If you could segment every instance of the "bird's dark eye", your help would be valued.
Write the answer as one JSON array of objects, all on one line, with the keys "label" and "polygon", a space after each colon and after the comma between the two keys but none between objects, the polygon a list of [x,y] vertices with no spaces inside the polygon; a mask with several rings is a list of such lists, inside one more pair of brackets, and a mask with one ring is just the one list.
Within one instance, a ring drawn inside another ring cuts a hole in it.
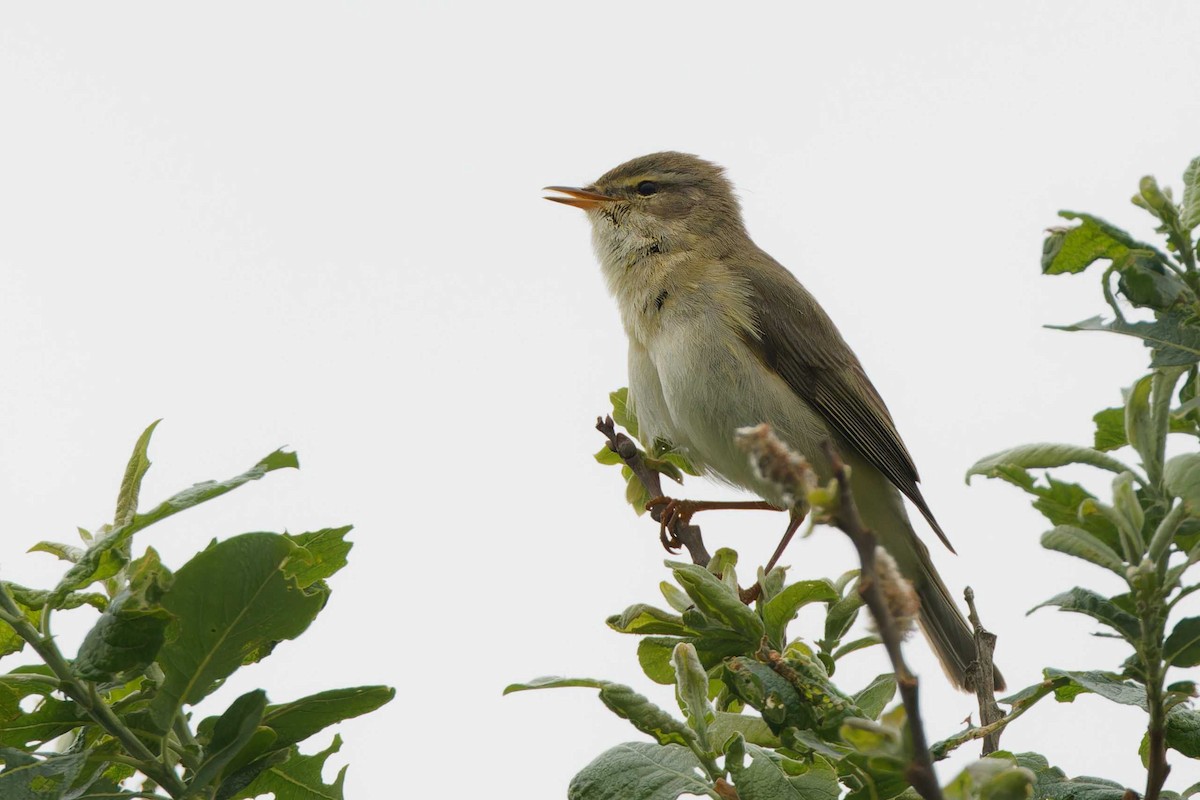
[{"label": "bird's dark eye", "polygon": [[639,183],[636,187],[637,193],[642,196],[649,196],[655,194],[659,188],[657,183],[647,180]]}]

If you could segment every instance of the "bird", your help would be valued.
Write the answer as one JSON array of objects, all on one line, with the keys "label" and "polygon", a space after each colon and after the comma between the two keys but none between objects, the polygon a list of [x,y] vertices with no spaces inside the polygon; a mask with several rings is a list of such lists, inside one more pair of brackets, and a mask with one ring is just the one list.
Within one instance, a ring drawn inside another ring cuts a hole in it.
[{"label": "bird", "polygon": [[[832,440],[850,468],[850,484],[862,518],[914,587],[920,601],[919,624],[949,680],[960,689],[972,691],[968,667],[977,659],[973,633],[931,560],[905,509],[906,497],[952,553],[953,548],[922,495],[916,467],[881,396],[827,313],[796,277],[750,239],[733,186],[720,165],[682,152],[657,152],[619,164],[588,186],[547,186],[548,199],[584,210],[592,227],[592,243],[609,293],[614,296],[628,341],[628,398],[644,441],[663,441],[681,452],[706,474],[755,493],[776,509],[787,505],[781,488],[757,473],[735,440],[738,429],[767,422],[783,442],[808,459],[819,476],[828,481],[831,469],[821,444]],[[996,689],[1003,688],[1004,680],[996,670]]]}]

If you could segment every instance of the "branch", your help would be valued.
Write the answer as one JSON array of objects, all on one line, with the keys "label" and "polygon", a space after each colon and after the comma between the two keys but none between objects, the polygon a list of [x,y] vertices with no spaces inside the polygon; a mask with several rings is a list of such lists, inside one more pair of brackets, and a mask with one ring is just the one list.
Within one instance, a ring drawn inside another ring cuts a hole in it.
[{"label": "branch", "polygon": [[173,797],[182,797],[188,790],[178,776],[165,765],[158,762],[152,752],[124,723],[98,694],[94,684],[79,680],[51,637],[44,637],[25,617],[4,585],[0,582],[0,621],[11,626],[21,638],[33,647],[60,682],[60,691],[84,709],[98,726],[121,743],[129,754],[138,760],[138,768],[162,787]]},{"label": "branch", "polygon": [[1005,727],[1023,714],[1041,699],[1051,694],[1061,683],[1062,679],[1044,681],[1032,694],[1021,700],[1013,702],[1010,713],[986,725],[970,728],[936,743],[931,749],[938,761],[946,757],[949,753],[968,742],[980,739],[985,739],[993,734],[997,736]]},{"label": "branch", "polygon": [[[983,627],[974,602],[974,594],[972,588],[966,587],[964,594],[969,610],[968,618],[973,627],[976,652],[976,661],[968,667],[968,674],[975,688],[980,715],[981,727],[987,728],[1002,720],[1005,716],[996,702],[994,690],[994,664],[993,657],[997,636]],[[985,735],[980,755],[985,756],[998,750],[1000,734],[1004,726],[999,726]]]},{"label": "branch", "polygon": [[[596,429],[607,438],[609,448],[619,455],[635,476],[642,484],[651,497],[661,497],[663,493],[659,473],[646,465],[635,442],[626,435],[616,431],[614,422],[611,416],[597,417]],[[699,526],[688,524],[678,524],[671,532],[675,537],[689,552],[693,563],[706,567],[712,558],[704,546]],[[661,523],[664,507],[657,507],[649,511],[653,520]]]},{"label": "branch", "polygon": [[913,758],[906,771],[906,776],[913,788],[926,800],[944,800],[934,770],[918,702],[919,683],[903,659],[901,648],[901,633],[889,608],[876,573],[876,552],[878,545],[875,535],[864,526],[854,501],[846,466],[832,443],[827,440],[821,445],[836,480],[839,500],[832,512],[832,523],[850,537],[860,555],[861,568],[858,591],[874,617],[879,635],[891,660],[905,709],[913,747]]}]

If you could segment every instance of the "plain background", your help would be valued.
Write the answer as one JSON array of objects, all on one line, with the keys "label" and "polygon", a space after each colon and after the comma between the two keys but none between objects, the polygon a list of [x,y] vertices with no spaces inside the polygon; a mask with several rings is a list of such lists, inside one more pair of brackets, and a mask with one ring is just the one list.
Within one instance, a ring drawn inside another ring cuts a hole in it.
[{"label": "plain background", "polygon": [[[724,164],[738,187],[752,235],[815,292],[857,351],[890,407],[923,474],[926,496],[960,552],[936,556],[952,588],[973,585],[1013,689],[1037,681],[1042,667],[1116,667],[1126,654],[1081,618],[1028,608],[1075,583],[1115,591],[1113,576],[1038,547],[1045,523],[1015,489],[961,478],[979,456],[1038,439],[1090,443],[1092,415],[1141,374],[1146,353],[1131,339],[1045,330],[1104,311],[1096,277],[1040,277],[1041,238],[1060,208],[1088,209],[1150,237],[1149,218],[1127,202],[1143,173],[1171,186],[1200,147],[1196,3],[1081,2],[776,4],[655,3],[55,5],[9,7],[0,26],[0,495],[3,577],[47,586],[60,569],[46,554],[23,554],[39,539],[66,540],[109,519],[122,468],[137,434],[161,416],[143,496],[148,505],[195,481],[233,476],[282,443],[298,450],[303,470],[276,474],[143,534],[174,567],[210,539],[250,530],[302,530],[353,522],[355,547],[327,608],[308,633],[230,683],[200,710],[210,714],[260,682],[277,702],[329,687],[387,682],[399,690],[390,707],[343,725],[349,797],[562,797],[570,777],[607,746],[640,736],[581,689],[500,697],[504,685],[548,673],[627,681],[669,707],[671,694],[640,676],[632,639],[607,631],[602,620],[635,601],[654,601],[665,573],[654,527],[625,506],[619,476],[590,458],[602,442],[590,426],[624,378],[624,337],[593,260],[583,215],[540,199],[539,186],[587,183],[622,160],[664,148],[693,152]],[[1006,748],[1041,750],[1069,774],[1099,774],[1140,787],[1141,712],[1084,696],[1071,705],[1041,704],[1004,735]],[[710,546],[736,546],[748,566],[765,561],[783,525],[775,515],[714,514],[700,518]],[[959,730],[974,701],[948,689],[919,638],[908,650],[923,678],[926,719],[935,739]],[[795,577],[835,576],[855,563],[841,534],[822,529],[787,553]],[[885,668],[882,652],[852,655],[838,674],[851,690]],[[1169,787],[1182,791],[1200,772],[1176,755]],[[67,643],[91,622],[84,613],[58,616]],[[729,495],[695,480],[684,496]],[[815,615],[803,615],[792,631],[816,635]],[[1103,491],[1105,477],[1065,472]],[[940,767],[949,781],[964,759]]]}]

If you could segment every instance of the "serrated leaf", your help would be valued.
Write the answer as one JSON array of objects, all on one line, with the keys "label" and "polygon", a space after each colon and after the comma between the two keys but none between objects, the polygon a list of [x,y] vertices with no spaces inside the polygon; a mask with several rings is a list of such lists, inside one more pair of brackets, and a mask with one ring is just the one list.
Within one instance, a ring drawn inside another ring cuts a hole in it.
[{"label": "serrated leaf", "polygon": [[1041,266],[1044,274],[1075,274],[1081,272],[1098,260],[1114,261],[1123,257],[1129,252],[1128,235],[1120,236],[1114,235],[1115,227],[1095,217],[1063,211],[1059,215],[1066,218],[1082,220],[1080,225],[1064,230],[1053,230],[1044,242]]},{"label": "serrated leaf", "polygon": [[176,618],[169,630],[174,636],[161,648],[157,660],[165,675],[151,706],[152,717],[162,730],[166,730],[181,704],[195,704],[205,697],[239,666],[261,659],[281,640],[294,638],[304,631],[324,605],[329,591],[323,585],[303,589],[288,574],[291,559],[304,556],[304,552],[284,536],[272,533],[248,533],[220,542],[197,554],[175,574],[175,582],[161,604]]},{"label": "serrated leaf", "polygon": [[1073,464],[1085,464],[1118,473],[1131,471],[1123,463],[1095,449],[1067,444],[1041,443],[1020,446],[996,453],[979,460],[966,473],[968,484],[972,476],[1001,477],[998,471],[1002,468],[1015,467],[1024,470],[1038,468],[1049,468]]},{"label": "serrated leaf", "polygon": [[1113,523],[1103,515],[1095,512],[1083,513],[1097,499],[1079,484],[1060,481],[1048,474],[1043,475],[1047,485],[1041,485],[1024,469],[1017,467],[997,467],[995,476],[1034,496],[1033,507],[1055,525],[1064,524],[1076,525],[1093,534],[1115,552],[1120,546],[1120,537]]},{"label": "serrated leaf", "polygon": [[641,742],[632,742],[618,745],[601,754],[574,777],[568,788],[568,800],[674,800],[684,794],[705,796],[720,800],[711,783],[698,776],[704,766],[690,749],[676,745],[663,746]]},{"label": "serrated leaf", "polygon": [[1172,311],[1161,315],[1154,321],[1125,322],[1117,320],[1107,322],[1098,316],[1070,325],[1047,325],[1052,329],[1068,331],[1108,331],[1140,339],[1144,345],[1153,349],[1150,367],[1190,366],[1200,361],[1200,327],[1192,316],[1185,311]]},{"label": "serrated leaf", "polygon": [[1109,599],[1087,589],[1076,587],[1052,598],[1034,607],[1029,613],[1044,607],[1057,607],[1062,611],[1085,614],[1105,624],[1119,633],[1130,642],[1138,642],[1140,635],[1140,623],[1136,616],[1120,608]]},{"label": "serrated leaf", "polygon": [[[93,723],[85,711],[72,701],[58,699],[51,695],[53,687],[17,672],[0,676],[0,746],[34,750],[41,745],[77,727]],[[33,710],[27,713],[21,709],[21,700],[32,695],[39,695],[41,699]]]},{"label": "serrated leaf", "polygon": [[1094,434],[1094,448],[1100,451],[1109,451],[1117,449],[1128,444],[1125,429],[1124,408],[1114,407],[1101,410],[1092,417],[1096,426]]},{"label": "serrated leaf", "polygon": [[354,527],[348,525],[336,528],[329,528],[297,534],[283,534],[291,541],[304,549],[310,558],[296,558],[289,561],[291,571],[287,574],[295,579],[301,588],[306,588],[319,580],[327,579],[347,565],[347,557],[354,544],[345,540],[346,535]]},{"label": "serrated leaf", "polygon": [[322,777],[323,768],[329,756],[339,751],[342,743],[340,735],[335,735],[330,747],[313,755],[303,755],[293,746],[286,761],[262,771],[244,790],[229,796],[226,800],[240,800],[270,793],[275,797],[290,800],[344,800],[343,786],[347,765],[341,768],[332,784],[326,784]]},{"label": "serrated leaf", "polygon": [[1163,651],[1163,657],[1170,665],[1178,667],[1192,667],[1200,665],[1200,617],[1189,617],[1179,621],[1175,626],[1165,641]]},{"label": "serrated leaf", "polygon": [[1097,537],[1084,529],[1071,525],[1060,525],[1042,535],[1041,542],[1043,547],[1077,557],[1103,567],[1112,571],[1123,578],[1125,574],[1126,566],[1124,561],[1116,552]]},{"label": "serrated leaf", "polygon": [[148,455],[148,446],[154,430],[161,421],[161,418],[151,423],[142,433],[136,443],[132,454],[127,464],[118,495],[113,525],[114,528],[129,524],[135,515],[142,481],[151,464]]},{"label": "serrated leaf", "polygon": [[1035,774],[1034,800],[1123,800],[1126,790],[1118,783],[1099,778],[1083,777],[1067,779],[1063,770],[1050,766],[1044,757],[1035,753],[1019,753],[1014,756],[1018,765],[1031,770]]},{"label": "serrated leaf", "polygon": [[248,482],[260,479],[271,471],[286,468],[299,468],[298,458],[294,453],[277,450],[262,459],[246,472],[221,482],[209,481],[197,484],[176,494],[144,514],[136,514],[128,524],[112,528],[96,538],[75,565],[69,569],[54,591],[61,596],[73,590],[85,587],[94,581],[110,577],[115,571],[105,574],[99,570],[105,559],[115,552],[137,532],[172,515],[220,496]]},{"label": "serrated leaf", "polygon": [[5,770],[0,773],[0,796],[9,800],[61,800],[84,768],[90,755],[87,751],[76,753],[52,755],[40,760],[29,758],[18,763],[7,761]]},{"label": "serrated leaf", "polygon": [[815,602],[831,602],[839,600],[839,594],[831,582],[825,579],[797,581],[787,586],[763,606],[762,617],[768,639],[775,649],[782,650],[786,643],[786,628],[803,606]]},{"label": "serrated leaf", "polygon": [[[1089,692],[1094,693],[1118,704],[1138,706],[1147,709],[1147,697],[1145,687],[1113,673],[1098,671],[1071,671],[1047,668],[1042,671],[1047,679],[1068,678],[1079,687]],[[1079,692],[1056,692],[1056,698],[1070,703]]]}]

